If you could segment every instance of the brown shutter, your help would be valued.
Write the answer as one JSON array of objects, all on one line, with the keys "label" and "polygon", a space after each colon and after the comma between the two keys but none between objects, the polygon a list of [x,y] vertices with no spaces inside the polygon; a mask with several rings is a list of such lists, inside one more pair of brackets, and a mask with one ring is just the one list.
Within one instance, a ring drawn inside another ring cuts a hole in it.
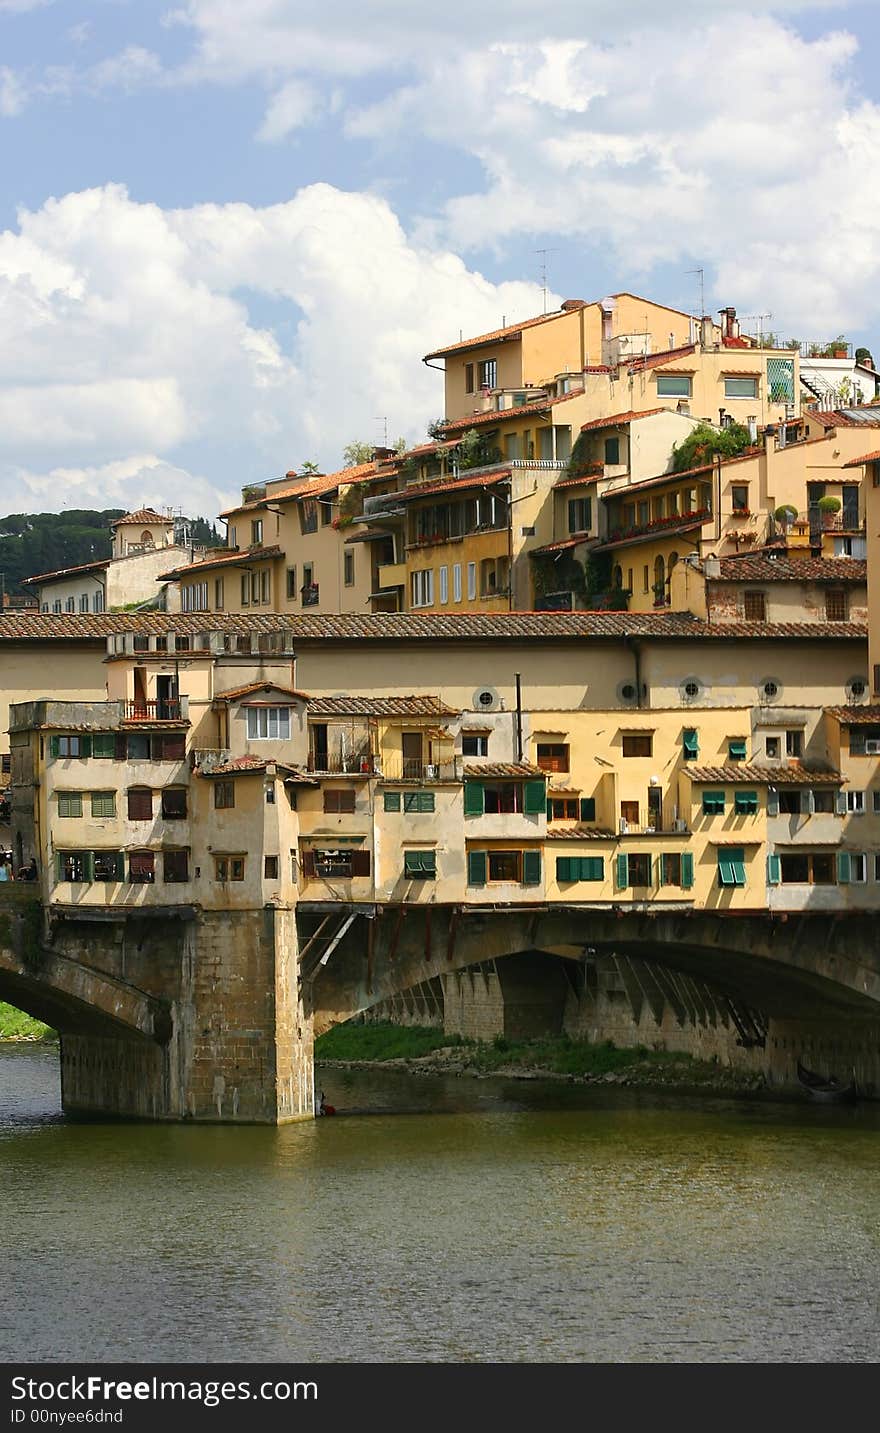
[{"label": "brown shutter", "polygon": [[314,878],[315,874],[315,858],[314,851],[310,849],[305,849],[300,854],[300,866],[301,872],[304,878]]},{"label": "brown shutter", "polygon": [[353,877],[358,876],[369,876],[371,868],[369,850],[356,850],[351,853],[351,872]]}]

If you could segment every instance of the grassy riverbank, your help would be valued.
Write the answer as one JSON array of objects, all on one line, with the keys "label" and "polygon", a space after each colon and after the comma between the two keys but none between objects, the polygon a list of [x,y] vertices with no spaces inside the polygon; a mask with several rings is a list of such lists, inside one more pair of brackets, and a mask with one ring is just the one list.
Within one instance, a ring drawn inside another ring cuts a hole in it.
[{"label": "grassy riverbank", "polygon": [[316,1040],[315,1057],[319,1062],[346,1066],[379,1065],[401,1068],[410,1073],[438,1073],[476,1076],[493,1074],[523,1078],[561,1078],[584,1083],[606,1083],[714,1091],[740,1091],[761,1088],[762,1078],[674,1052],[650,1050],[645,1047],[619,1048],[609,1041],[598,1044],[563,1037],[514,1042],[498,1036],[491,1044],[447,1036],[440,1029],[352,1023],[338,1026]]},{"label": "grassy riverbank", "polygon": [[10,1005],[0,1002],[0,1040],[29,1041],[50,1040],[55,1038],[55,1033],[48,1026]]}]

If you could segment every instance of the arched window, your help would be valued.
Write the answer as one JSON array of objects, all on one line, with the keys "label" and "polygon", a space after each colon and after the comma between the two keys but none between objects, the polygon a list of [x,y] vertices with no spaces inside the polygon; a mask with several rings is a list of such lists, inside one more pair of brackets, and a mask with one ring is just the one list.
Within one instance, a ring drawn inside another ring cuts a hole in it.
[{"label": "arched window", "polygon": [[679,559],[678,551],[673,551],[669,554],[668,561],[668,573],[670,576]]},{"label": "arched window", "polygon": [[658,554],[654,563],[654,606],[664,605],[667,599],[666,595],[665,580],[665,563],[662,554]]},{"label": "arched window", "polygon": [[152,533],[148,530],[144,530],[141,535],[140,540],[140,544],[145,547],[154,547],[154,539]]},{"label": "arched window", "polygon": [[613,584],[614,588],[622,588],[623,584],[623,575],[622,568],[618,563],[613,570]]}]

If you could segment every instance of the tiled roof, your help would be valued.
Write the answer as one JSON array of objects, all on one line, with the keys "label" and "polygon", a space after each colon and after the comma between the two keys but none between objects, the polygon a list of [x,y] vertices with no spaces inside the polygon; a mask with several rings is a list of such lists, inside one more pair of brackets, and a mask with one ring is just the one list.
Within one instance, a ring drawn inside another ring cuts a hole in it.
[{"label": "tiled roof", "polygon": [[290,620],[281,614],[173,613],[155,611],[91,614],[41,613],[32,610],[23,612],[0,612],[0,641],[73,641],[92,640],[104,643],[107,636],[124,633],[167,635],[192,635],[215,631],[238,635],[258,633],[286,632],[290,631]]},{"label": "tiled roof", "polygon": [[697,518],[682,516],[680,521],[626,537],[617,538],[597,545],[593,551],[600,552],[609,551],[658,540],[668,537],[673,537],[700,527],[711,519],[708,514]]},{"label": "tiled roof", "polygon": [[604,501],[615,499],[622,496],[626,497],[629,493],[709,472],[713,471],[713,464],[709,463],[679,472],[669,472],[631,483],[622,483],[618,486],[605,490],[601,496]]},{"label": "tiled roof", "polygon": [[838,720],[843,725],[849,726],[856,725],[880,725],[880,706],[874,705],[866,705],[864,706],[850,706],[826,708],[827,713]]},{"label": "tiled roof", "polygon": [[636,357],[632,359],[621,361],[620,366],[631,371],[641,371],[667,365],[678,358],[693,355],[696,351],[696,344],[687,344],[653,354]]},{"label": "tiled roof", "polygon": [[[861,428],[866,427],[880,427],[880,406],[868,405],[863,407],[831,410],[817,409],[809,410],[807,417],[810,422],[814,421],[826,428],[839,427]],[[852,416],[858,413],[858,417]]]},{"label": "tiled roof", "polygon": [[554,490],[590,484],[597,477],[602,477],[604,470],[604,463],[598,462],[586,465],[578,475],[564,477],[558,480],[553,486]]},{"label": "tiled roof", "polygon": [[505,421],[546,411],[550,408],[567,401],[584,396],[582,389],[556,397],[545,394],[541,400],[518,407],[474,413],[461,418],[446,421],[443,426],[445,431],[450,432],[469,429],[473,427]]},{"label": "tiled roof", "polygon": [[311,698],[309,712],[310,717],[336,715],[427,717],[435,718],[459,715],[459,710],[447,705],[436,695],[416,695],[371,697],[361,696],[340,696]]},{"label": "tiled roof", "polygon": [[514,763],[485,763],[478,765],[467,764],[463,766],[463,777],[468,778],[545,778],[547,774],[543,769],[526,762],[516,762]]},{"label": "tiled roof", "polygon": [[229,777],[258,774],[264,772],[268,765],[273,765],[280,771],[286,773],[285,781],[311,785],[319,784],[312,777],[298,769],[272,759],[247,754],[218,765],[205,769],[198,769],[198,775],[204,778]]},{"label": "tiled roof", "polygon": [[867,627],[853,623],[706,623],[685,612],[577,612],[428,612],[304,615],[279,619],[292,634],[295,643],[346,641],[444,641],[481,642],[621,639],[626,636],[671,640],[730,641],[738,637],[762,641],[791,639],[866,641]]},{"label": "tiled roof", "polygon": [[546,839],[553,840],[608,840],[613,841],[617,839],[616,834],[610,830],[599,828],[591,828],[579,826],[562,828],[554,824],[546,829]]},{"label": "tiled roof", "polygon": [[373,460],[367,463],[353,466],[330,474],[324,474],[307,477],[298,476],[293,472],[286,475],[291,480],[288,486],[276,489],[262,497],[238,504],[219,515],[224,518],[260,509],[264,510],[270,505],[279,501],[321,496],[334,491],[340,487],[362,482],[386,481],[395,475],[400,460],[387,460],[387,467],[378,471]]},{"label": "tiled roof", "polygon": [[517,337],[523,330],[560,317],[562,310],[539,316],[486,333],[433,351],[425,355],[425,360],[439,357],[511,338]]},{"label": "tiled roof", "polygon": [[865,560],[852,558],[774,557],[746,555],[720,558],[720,574],[716,581],[799,581],[864,584],[867,579],[867,564]]},{"label": "tiled roof", "polygon": [[245,696],[260,692],[276,691],[307,703],[310,699],[308,695],[297,690],[289,688],[271,681],[249,683],[232,689],[216,692],[213,699],[216,702],[235,700]]},{"label": "tiled roof", "polygon": [[60,580],[70,576],[108,569],[111,559],[107,558],[68,568],[48,572],[21,579],[21,585],[35,585],[54,580]]},{"label": "tiled roof", "polygon": [[580,533],[529,551],[529,557],[571,549],[591,540],[589,533]]},{"label": "tiled roof", "polygon": [[629,410],[606,417],[594,419],[582,425],[580,431],[585,432],[614,427],[626,426],[640,419],[659,413],[669,411],[661,407],[654,407],[647,410],[636,411]]},{"label": "tiled roof", "polygon": [[696,783],[766,785],[773,786],[796,785],[840,785],[845,779],[837,772],[810,770],[797,761],[784,765],[771,767],[741,763],[712,767],[698,767],[687,764],[681,769]]},{"label": "tiled roof", "polygon": [[278,545],[251,548],[243,551],[234,551],[225,556],[213,558],[179,567],[162,574],[157,580],[174,580],[212,570],[273,560],[284,556],[284,550]]},{"label": "tiled roof", "polygon": [[408,502],[418,498],[434,496],[434,494],[480,487],[486,487],[509,481],[512,469],[507,468],[458,478],[441,479],[405,488],[389,496],[392,507],[400,502]]},{"label": "tiled roof", "polygon": [[116,526],[124,524],[146,524],[157,523],[170,525],[173,521],[169,516],[161,514],[150,508],[143,508],[124,515],[111,521],[110,527],[115,529]]},{"label": "tiled roof", "polygon": [[863,465],[867,463],[880,461],[880,449],[861,455],[863,456],[850,460],[843,465],[844,468],[850,468]]}]

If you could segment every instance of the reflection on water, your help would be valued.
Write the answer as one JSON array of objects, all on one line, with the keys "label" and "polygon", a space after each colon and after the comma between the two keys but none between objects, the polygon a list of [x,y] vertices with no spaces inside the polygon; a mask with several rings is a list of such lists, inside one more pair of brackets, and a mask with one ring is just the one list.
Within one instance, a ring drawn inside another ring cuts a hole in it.
[{"label": "reflection on water", "polygon": [[0,1360],[314,1361],[872,1361],[878,1358],[880,1109],[702,1100],[567,1085],[323,1070],[320,1082],[341,1116],[280,1129],[73,1123],[60,1117],[57,1059],[53,1049],[0,1046],[0,1170],[5,1226],[0,1257]]}]

